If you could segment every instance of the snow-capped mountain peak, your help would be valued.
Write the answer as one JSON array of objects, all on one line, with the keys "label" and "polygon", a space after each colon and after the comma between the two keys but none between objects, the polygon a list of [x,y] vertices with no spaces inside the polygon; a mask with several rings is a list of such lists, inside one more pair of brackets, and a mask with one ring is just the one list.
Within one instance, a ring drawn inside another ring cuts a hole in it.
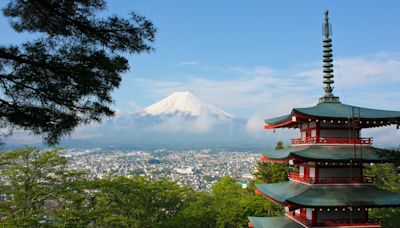
[{"label": "snow-capped mountain peak", "polygon": [[175,92],[170,95],[162,100],[151,105],[145,108],[144,111],[147,114],[155,116],[164,115],[170,115],[191,116],[195,117],[203,114],[208,115],[214,115],[221,119],[233,118],[233,115],[230,114],[217,107],[206,103],[201,100],[188,91],[182,92]]}]

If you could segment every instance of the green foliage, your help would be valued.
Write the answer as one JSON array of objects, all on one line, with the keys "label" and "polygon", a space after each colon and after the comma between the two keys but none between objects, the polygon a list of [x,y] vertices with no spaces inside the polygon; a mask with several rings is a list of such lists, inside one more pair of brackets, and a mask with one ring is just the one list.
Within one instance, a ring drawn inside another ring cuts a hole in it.
[{"label": "green foliage", "polygon": [[216,227],[236,227],[244,219],[241,217],[245,215],[242,212],[241,204],[240,200],[245,191],[242,190],[240,185],[234,179],[227,177],[221,179],[218,183],[214,185],[212,189],[213,203],[214,210],[216,221]]},{"label": "green foliage", "polygon": [[400,192],[400,178],[399,173],[400,170],[393,164],[389,163],[385,163],[383,164],[374,164],[367,166],[365,170],[364,168],[365,175],[375,177],[376,185],[377,187],[388,190]]},{"label": "green foliage", "polygon": [[0,205],[0,224],[4,226],[19,227],[27,227],[58,226],[71,227],[93,225],[125,227],[150,227],[159,226],[173,217],[180,210],[186,206],[187,202],[191,202],[192,191],[186,188],[179,187],[176,183],[168,180],[154,181],[144,177],[134,176],[130,178],[119,176],[111,176],[107,178],[90,181],[85,179],[83,173],[74,171],[69,171],[65,169],[67,162],[65,158],[58,155],[58,151],[54,150],[45,152],[40,152],[35,149],[29,148],[1,154],[1,173],[2,179],[0,187],[1,192],[6,196],[4,201]]},{"label": "green foliage", "polygon": [[288,170],[289,167],[288,164],[274,163],[267,162],[257,161],[257,170],[254,174],[256,178],[256,181],[262,183],[275,183],[282,182],[287,180]]},{"label": "green foliage", "polygon": [[400,209],[396,208],[382,208],[380,209],[373,209],[370,213],[369,211],[370,216],[372,216],[381,219],[382,224],[382,228],[395,228],[400,227]]},{"label": "green foliage", "polygon": [[282,215],[282,209],[264,198],[242,188],[240,184],[235,180],[229,177],[224,177],[219,182],[214,185],[210,194],[202,192],[196,193],[195,200],[190,203],[187,207],[180,211],[174,221],[169,223],[165,227],[242,227],[247,226],[248,221],[247,216],[251,215],[260,216],[273,216]]},{"label": "green foliage", "polygon": [[98,214],[94,224],[103,225],[107,227],[156,227],[161,225],[171,219],[183,208],[190,202],[193,195],[189,189],[179,187],[176,183],[166,180],[155,181],[144,177],[133,176],[132,178],[128,178],[119,176],[112,176],[105,179],[93,181],[91,186],[96,199],[96,203],[94,209]]},{"label": "green foliage", "polygon": [[[245,208],[244,215],[259,216],[279,216],[283,215],[284,212],[283,207],[277,205],[259,195],[253,194],[246,194],[242,199],[244,210]],[[245,221],[246,223],[247,221],[247,216]]]},{"label": "green foliage", "polygon": [[[376,186],[386,190],[400,192],[400,176],[399,167],[394,165],[393,163],[387,163],[383,164],[375,164],[367,166],[365,170],[366,175],[375,177],[376,181]],[[382,219],[382,227],[400,227],[400,209],[384,208],[379,209],[373,209],[370,213],[371,216],[376,217]]]},{"label": "green foliage", "polygon": [[[259,183],[273,183],[282,182],[287,180],[288,171],[290,166],[286,163],[276,163],[257,161],[257,166],[256,171],[254,174],[256,178],[256,182]],[[275,146],[275,150],[279,150],[284,149],[283,143],[282,141],[278,141]]]},{"label": "green foliage", "polygon": [[131,13],[130,18],[113,17],[97,17],[106,10],[106,0],[44,0],[38,1],[10,0],[3,9],[4,16],[8,17],[15,31],[22,32],[34,33],[36,38],[20,45],[0,46],[0,127],[8,129],[19,128],[31,131],[35,134],[43,134],[46,142],[52,144],[57,143],[63,135],[70,133],[76,126],[94,121],[99,121],[105,116],[111,116],[115,112],[108,107],[112,102],[111,94],[114,89],[118,88],[121,78],[120,74],[127,71],[129,67],[128,60],[120,54],[125,52],[134,53],[146,52],[152,50],[150,44],[154,41],[155,29],[152,23],[144,17]]},{"label": "green foliage", "polygon": [[85,178],[85,173],[66,169],[67,161],[57,150],[41,152],[36,149],[27,148],[20,150],[0,153],[0,191],[4,197],[0,202],[0,226],[5,227],[166,227],[241,227],[247,224],[249,215],[272,216],[283,214],[281,209],[262,197],[242,188],[234,179],[227,177],[223,178],[213,186],[211,193],[198,192],[182,187],[167,179],[159,180],[152,180],[147,177],[142,177],[133,175],[128,177],[120,176],[112,176],[102,179],[89,180]]},{"label": "green foliage", "polygon": [[186,207],[179,211],[176,217],[172,220],[164,224],[163,223],[164,227],[172,227],[170,228],[179,227],[192,227],[190,228],[196,227],[200,228],[205,227],[215,227],[216,221],[215,211],[212,194],[201,192],[194,192],[194,199]]},{"label": "green foliage", "polygon": [[[82,173],[74,171],[67,171],[65,168],[67,162],[65,158],[58,155],[57,150],[48,151],[42,153],[35,149],[27,148],[7,153],[1,153],[1,162],[2,166],[0,172],[2,179],[0,187],[0,191],[5,197],[0,208],[0,217],[4,218],[1,222],[4,226],[19,227],[37,227],[43,224],[52,224],[57,217],[57,211],[56,207],[61,207],[65,209],[65,213],[69,213],[72,208],[71,201],[67,201],[66,198],[75,200],[81,192],[77,186]],[[54,208],[51,210],[47,209]]]},{"label": "green foliage", "polygon": [[390,163],[397,167],[396,169],[400,169],[400,147],[396,148],[395,148],[388,150],[383,151],[380,153],[380,157],[381,156],[388,160],[388,163]]},{"label": "green foliage", "polygon": [[281,141],[279,141],[276,143],[275,150],[279,150],[284,149],[283,142]]}]

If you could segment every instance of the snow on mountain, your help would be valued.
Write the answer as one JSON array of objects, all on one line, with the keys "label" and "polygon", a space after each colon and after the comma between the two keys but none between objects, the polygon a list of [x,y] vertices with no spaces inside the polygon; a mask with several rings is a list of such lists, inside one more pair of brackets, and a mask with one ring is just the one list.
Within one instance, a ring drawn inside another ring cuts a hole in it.
[{"label": "snow on mountain", "polygon": [[[233,147],[245,145],[252,145],[256,143],[264,145],[266,139],[262,138],[254,138],[247,133],[246,126],[247,120],[235,117],[219,108],[204,102],[189,92],[175,92],[164,99],[139,111],[132,113],[119,113],[116,117],[108,119],[100,124],[87,128],[82,129],[71,138],[71,143],[75,142],[84,145],[91,143],[95,145],[110,145],[144,147],[165,147],[170,146],[174,148],[180,147],[185,148],[216,146],[221,147]],[[262,126],[262,120],[260,120],[260,129]]]},{"label": "snow on mountain", "polygon": [[235,117],[231,114],[230,114],[215,106],[206,103],[201,100],[188,91],[182,92],[175,92],[170,95],[162,100],[151,105],[145,108],[144,111],[147,115],[158,116],[172,115],[183,116],[198,117],[202,115],[206,115],[215,116],[219,119],[230,119]]}]

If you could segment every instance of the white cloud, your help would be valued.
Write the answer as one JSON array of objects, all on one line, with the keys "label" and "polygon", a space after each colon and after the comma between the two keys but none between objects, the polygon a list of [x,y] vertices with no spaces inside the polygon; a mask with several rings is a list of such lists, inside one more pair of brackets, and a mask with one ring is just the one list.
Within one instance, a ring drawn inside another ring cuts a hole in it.
[{"label": "white cloud", "polygon": [[186,66],[193,65],[197,65],[200,63],[197,61],[188,61],[186,62],[181,62],[176,65],[179,66]]},{"label": "white cloud", "polygon": [[[400,53],[385,53],[381,52],[373,55],[362,57],[347,57],[335,59],[333,63],[334,65],[335,85],[353,89],[359,89],[377,82],[378,84],[391,82],[396,83],[400,83],[400,76],[398,72],[400,71]],[[309,83],[320,84],[322,77],[322,62],[318,66],[315,62],[315,69],[310,69],[298,72],[295,76],[299,77],[304,77]],[[340,85],[342,80],[344,85]]]},{"label": "white cloud", "polygon": [[362,137],[373,137],[373,141],[375,146],[389,148],[400,147],[400,130],[395,127],[397,126],[389,126],[385,127],[367,129],[362,130]]},{"label": "white cloud", "polygon": [[[335,86],[334,94],[341,97],[342,102],[368,107],[382,109],[387,109],[400,110],[400,102],[398,102],[400,82],[400,53],[391,53],[381,52],[373,55],[358,57],[345,57],[334,60],[334,71],[335,79],[334,88]],[[321,87],[322,83],[322,68],[313,64],[316,68],[299,71],[295,76],[299,78],[303,78],[305,84],[315,87]]]},{"label": "white cloud", "polygon": [[[170,81],[164,80],[154,80],[142,78],[136,79],[134,83],[148,92],[149,96],[156,98],[162,98],[173,92],[181,90],[189,90],[205,101],[225,109],[236,110],[247,110],[248,114],[253,113],[246,124],[246,130],[255,137],[267,137],[263,128],[263,119],[287,114],[295,107],[305,107],[314,105],[319,97],[323,95],[322,63],[316,63],[301,64],[299,68],[288,71],[279,71],[263,66],[248,68],[233,66],[212,68],[214,76],[206,75],[199,75],[181,80]],[[371,108],[399,110],[400,105],[398,101],[400,81],[400,53],[387,53],[381,52],[373,55],[365,56],[339,58],[334,60],[335,87],[334,94],[340,96],[343,102]],[[388,141],[394,142],[395,135]],[[218,71],[223,77],[218,78]],[[225,75],[233,75],[227,79]],[[388,139],[381,139],[387,142]]]},{"label": "white cloud", "polygon": [[80,139],[78,140],[86,139],[90,139],[99,138],[104,135],[100,134],[102,133],[86,133],[80,132],[76,132],[72,134],[71,133],[70,139]]},{"label": "white cloud", "polygon": [[154,80],[142,78],[138,78],[134,80],[135,85],[141,87],[148,92],[149,96],[160,99],[176,91],[189,90],[202,99],[207,102],[223,108],[242,109],[255,109],[261,105],[265,105],[279,97],[285,96],[287,94],[301,94],[307,91],[307,85],[301,85],[299,78],[286,78],[276,75],[271,69],[264,67],[257,67],[248,69],[236,67],[228,67],[225,70],[240,74],[238,77],[230,79],[212,79],[199,76],[180,81]]},{"label": "white cloud", "polygon": [[[189,90],[207,102],[226,109],[250,109],[254,112],[261,107],[268,107],[275,106],[283,96],[289,99],[297,99],[301,97],[307,104],[297,104],[301,107],[315,103],[319,97],[323,95],[322,72],[322,63],[303,64],[302,69],[293,69],[283,74],[268,67],[262,66],[247,68],[231,66],[227,67],[213,67],[215,76],[205,75],[199,75],[181,80],[155,80],[143,78],[135,78],[134,84],[144,89],[151,97],[160,99],[176,91]],[[364,57],[344,57],[334,61],[335,78],[334,93],[341,96],[342,101],[356,101],[361,103],[354,105],[365,105],[365,96],[369,97],[368,106],[373,108],[375,104],[382,108],[382,104],[387,103],[395,108],[400,108],[400,104],[396,104],[396,99],[400,94],[398,90],[400,83],[400,53],[381,53]],[[231,74],[232,78],[218,77],[218,71],[222,75]],[[307,65],[308,69],[303,69]],[[290,104],[286,100],[285,104]],[[397,88],[388,88],[390,86]]]},{"label": "white cloud", "polygon": [[187,119],[183,117],[178,116],[169,118],[156,125],[150,125],[143,128],[141,130],[153,132],[160,132],[183,133],[191,133],[200,134],[207,133],[213,130],[213,129],[218,122],[214,117],[209,116],[205,114],[203,114],[198,117],[191,119]]},{"label": "white cloud", "polygon": [[291,97],[285,96],[273,101],[269,101],[269,104],[265,107],[260,109],[252,116],[248,120],[246,125],[246,129],[248,133],[256,137],[264,137],[266,132],[270,132],[273,130],[266,130],[262,127],[264,127],[264,120],[267,118],[271,118],[288,114],[291,112],[292,108],[299,107],[311,106],[312,102],[303,98],[299,96],[295,97]]},{"label": "white cloud", "polygon": [[119,108],[115,108],[115,115],[112,117],[110,118],[108,117],[104,119],[112,119],[118,117],[126,117],[131,115],[135,113],[138,113],[143,111],[143,108],[139,106],[136,102],[131,101],[131,102],[128,103],[128,110],[126,110]]},{"label": "white cloud", "polygon": [[4,139],[4,140],[6,143],[27,145],[36,144],[42,142],[43,138],[42,137],[38,135],[33,135],[35,134],[26,131],[20,130],[13,132],[13,134],[12,135],[5,138]]},{"label": "white cloud", "polygon": [[[237,110],[244,110],[249,117],[245,128],[248,133],[257,138],[290,137],[286,134],[297,134],[297,131],[280,131],[274,134],[263,129],[263,119],[288,114],[295,107],[305,107],[314,105],[319,97],[323,95],[322,72],[322,62],[301,64],[299,68],[288,71],[281,71],[262,66],[258,66],[251,68],[246,68],[234,66],[222,67],[211,67],[212,75],[204,73],[191,77],[186,77],[182,80],[159,80],[144,78],[137,78],[133,79],[134,86],[146,91],[145,95],[157,99],[161,99],[175,91],[190,91],[206,102],[230,111]],[[382,52],[374,55],[338,58],[334,60],[335,88],[334,93],[341,97],[342,102],[373,108],[400,110],[400,104],[398,100],[400,93],[400,53],[386,53]],[[216,123],[210,117],[205,116],[194,121],[184,121],[179,118],[169,120],[156,127],[143,128],[139,130],[173,132],[191,132],[204,133],[212,131]],[[366,130],[365,132],[376,137],[374,141],[387,145],[399,145],[400,130],[382,128]],[[117,110],[117,117],[107,122],[108,126],[117,129],[129,128],[132,123],[130,115],[134,112],[142,109],[132,102],[130,111]],[[101,137],[94,133],[98,126],[92,126],[92,131],[82,131],[78,128],[74,137]],[[196,61],[178,63],[180,66],[200,64]],[[33,139],[28,136],[28,141]]]}]

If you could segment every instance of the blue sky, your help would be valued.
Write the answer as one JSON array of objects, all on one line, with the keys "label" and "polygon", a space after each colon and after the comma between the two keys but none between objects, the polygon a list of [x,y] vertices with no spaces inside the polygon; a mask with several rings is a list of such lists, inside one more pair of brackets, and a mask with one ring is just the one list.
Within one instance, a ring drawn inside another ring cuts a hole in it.
[{"label": "blue sky", "polygon": [[[116,108],[120,112],[131,112],[149,105],[178,90],[189,90],[202,99],[238,116],[246,118],[257,116],[268,117],[288,113],[293,106],[303,107],[315,104],[318,97],[322,95],[322,33],[323,13],[326,8],[330,11],[330,19],[333,26],[333,35],[335,74],[335,95],[339,95],[344,102],[356,105],[386,109],[400,110],[399,94],[400,76],[400,28],[399,1],[280,1],[188,1],[118,0],[109,2],[108,13],[124,16],[132,10],[152,20],[158,29],[154,52],[137,56],[128,56],[132,69],[123,76],[121,87],[114,94]],[[14,33],[9,27],[5,18],[0,16],[1,32],[0,43],[16,43],[30,38],[30,36]]]}]

